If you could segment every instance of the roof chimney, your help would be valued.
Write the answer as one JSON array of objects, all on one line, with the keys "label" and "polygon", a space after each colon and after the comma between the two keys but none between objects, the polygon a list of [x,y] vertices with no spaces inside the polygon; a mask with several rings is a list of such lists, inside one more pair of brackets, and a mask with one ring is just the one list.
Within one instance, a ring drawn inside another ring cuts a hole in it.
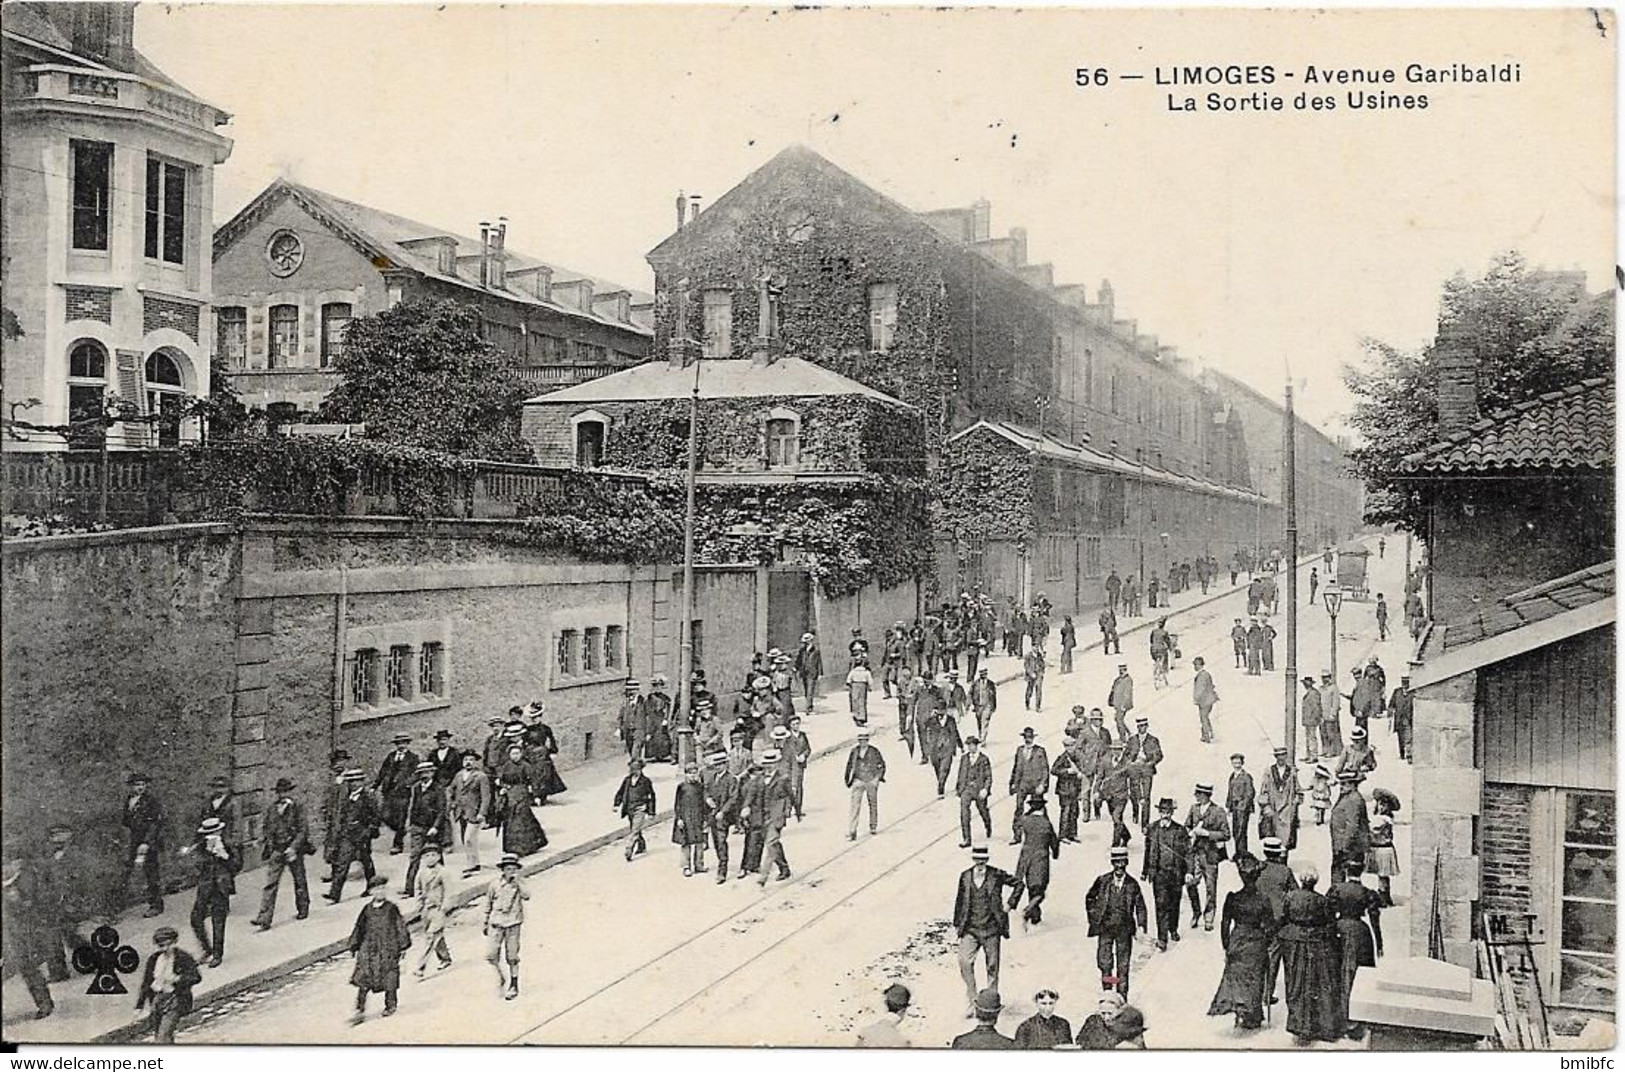
[{"label": "roof chimney", "polygon": [[979,199],[971,204],[972,224],[972,241],[980,241],[987,240],[990,236],[991,203],[985,199]]},{"label": "roof chimney", "polygon": [[1108,279],[1104,279],[1097,294],[1097,304],[1103,309],[1105,321],[1109,324],[1114,318],[1114,294],[1113,289]]},{"label": "roof chimney", "polygon": [[480,221],[481,248],[479,258],[479,284],[482,288],[488,285],[491,242],[491,224],[487,221]]},{"label": "roof chimney", "polygon": [[1027,265],[1027,249],[1028,233],[1025,227],[1012,227],[1008,233],[1013,246],[1012,259],[1012,267],[1018,269]]},{"label": "roof chimney", "polygon": [[1442,436],[1464,430],[1479,419],[1477,374],[1478,362],[1476,348],[1456,321],[1447,324],[1441,321],[1435,343],[1433,358],[1436,380],[1438,429]]},{"label": "roof chimney", "polygon": [[701,210],[701,203],[702,199],[700,195],[690,195],[689,199],[690,205],[690,210],[689,214],[691,222],[697,218]]},{"label": "roof chimney", "polygon": [[677,230],[681,230],[685,224],[687,204],[687,197],[685,193],[680,190],[676,198],[675,204],[676,212],[676,226]]}]

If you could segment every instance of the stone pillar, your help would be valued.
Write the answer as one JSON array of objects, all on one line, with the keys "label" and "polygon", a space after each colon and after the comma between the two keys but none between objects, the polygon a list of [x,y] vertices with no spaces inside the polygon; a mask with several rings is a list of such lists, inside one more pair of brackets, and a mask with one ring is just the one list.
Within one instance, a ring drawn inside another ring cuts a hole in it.
[{"label": "stone pillar", "polygon": [[1440,908],[1446,960],[1471,969],[1477,957],[1472,936],[1471,910],[1479,897],[1480,863],[1473,837],[1475,821],[1482,811],[1482,775],[1474,766],[1476,672],[1471,672],[1421,688],[1415,695],[1411,862],[1411,953],[1427,956],[1436,859],[1440,859]]}]

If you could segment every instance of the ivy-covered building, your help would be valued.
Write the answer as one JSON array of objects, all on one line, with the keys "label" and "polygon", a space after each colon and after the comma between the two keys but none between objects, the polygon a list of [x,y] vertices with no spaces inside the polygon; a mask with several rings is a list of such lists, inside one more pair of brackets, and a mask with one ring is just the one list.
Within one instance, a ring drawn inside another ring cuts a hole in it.
[{"label": "ivy-covered building", "polygon": [[[1221,558],[1269,539],[1281,526],[1273,501],[1257,500],[1249,452],[1279,451],[1280,429],[1244,429],[1242,412],[1199,381],[1189,361],[1117,314],[1111,284],[1103,281],[1091,301],[1083,286],[1056,283],[1052,265],[1029,263],[1025,229],[993,237],[989,204],[918,213],[883,195],[807,148],[787,148],[691,220],[679,215],[677,231],[649,253],[657,295],[653,350],[667,354],[675,339],[696,339],[709,360],[734,359],[758,336],[772,337],[788,357],[823,367],[916,407],[923,416],[923,459],[932,489],[935,577],[942,590],[981,578],[1001,595],[1034,595],[1034,555],[1050,531],[1023,502],[1032,494],[1027,482],[1002,483],[974,496],[962,468],[985,448],[984,467],[998,468],[1011,444],[998,434],[955,438],[983,420],[1055,446],[1068,470],[1122,481],[1128,498],[1153,510],[1183,558],[1205,548]],[[1008,522],[1008,561],[989,562],[988,549],[957,537],[974,513]],[[1107,562],[1104,543],[1100,558],[1073,550],[1084,576],[1070,584],[1086,602],[1096,602]],[[1060,480],[1062,496],[1093,485]],[[1063,503],[1062,514],[1084,510],[1083,499]],[[1062,531],[1104,536],[1083,526]],[[1330,525],[1346,536],[1351,522]]]}]

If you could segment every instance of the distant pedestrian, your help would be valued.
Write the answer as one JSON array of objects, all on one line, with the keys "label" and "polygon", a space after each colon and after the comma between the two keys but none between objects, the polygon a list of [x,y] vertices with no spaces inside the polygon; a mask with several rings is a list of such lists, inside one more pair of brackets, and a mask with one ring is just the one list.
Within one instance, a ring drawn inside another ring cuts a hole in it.
[{"label": "distant pedestrian", "polygon": [[945,707],[936,711],[926,726],[926,743],[930,762],[934,770],[938,797],[943,798],[946,792],[947,779],[952,769],[954,757],[961,751],[963,745],[956,721]]},{"label": "distant pedestrian", "polygon": [[990,758],[980,750],[981,739],[972,734],[965,739],[955,787],[956,796],[959,800],[961,833],[961,848],[971,848],[971,812],[974,807],[982,820],[985,837],[991,837],[991,814],[988,800],[992,783],[992,770]]},{"label": "distant pedestrian", "polygon": [[1036,1013],[1017,1028],[1014,1040],[1016,1049],[1051,1050],[1061,1046],[1070,1046],[1073,1041],[1071,1026],[1066,1019],[1056,1014],[1059,997],[1058,991],[1046,988],[1038,991],[1034,998]]},{"label": "distant pedestrian", "polygon": [[1258,832],[1263,843],[1273,838],[1279,840],[1286,850],[1295,849],[1297,841],[1298,813],[1303,794],[1297,780],[1297,771],[1286,748],[1278,747],[1273,750],[1273,764],[1264,772],[1258,796],[1259,812]]},{"label": "distant pedestrian", "polygon": [[1103,988],[1113,988],[1127,998],[1135,933],[1147,929],[1147,913],[1143,895],[1137,882],[1127,874],[1128,852],[1127,847],[1115,847],[1110,850],[1111,870],[1095,879],[1086,896],[1085,903],[1088,920],[1088,936],[1097,938],[1097,965],[1101,973]]},{"label": "distant pedestrian", "polygon": [[1262,632],[1261,652],[1262,668],[1264,672],[1271,673],[1275,671],[1275,641],[1278,637],[1278,632],[1266,616],[1261,622]]},{"label": "distant pedestrian", "polygon": [[794,667],[796,675],[800,682],[805,708],[810,713],[813,707],[824,670],[822,657],[815,632],[806,632],[801,635],[801,642],[794,659]]},{"label": "distant pedestrian", "polygon": [[1262,672],[1263,663],[1264,633],[1258,620],[1255,616],[1251,620],[1247,630],[1246,639],[1247,673],[1251,676],[1259,676]]},{"label": "distant pedestrian", "polygon": [[174,927],[162,926],[153,933],[155,950],[146,961],[135,1007],[138,1012],[150,1005],[150,1023],[156,1044],[173,1044],[180,1020],[193,1010],[193,989],[203,981],[197,961],[187,952],[178,948],[178,933]]},{"label": "distant pedestrian", "polygon": [[894,983],[886,987],[883,993],[883,999],[887,1012],[886,1016],[859,1031],[856,1042],[856,1048],[877,1048],[892,1049],[909,1048],[913,1045],[899,1029],[907,1014],[911,1001],[911,993],[906,986]]},{"label": "distant pedestrian", "polygon": [[1124,810],[1132,801],[1131,779],[1132,775],[1131,765],[1124,753],[1125,747],[1122,741],[1114,741],[1109,746],[1108,759],[1103,763],[1102,771],[1097,781],[1097,791],[1099,798],[1105,805],[1113,824],[1111,843],[1113,847],[1127,846],[1129,840],[1129,833],[1124,818]]},{"label": "distant pedestrian", "polygon": [[959,1035],[952,1040],[950,1048],[958,1050],[1009,1050],[1017,1048],[1014,1040],[999,1033],[996,1025],[1002,1006],[999,992],[991,986],[978,993],[973,999],[971,1012],[977,1021],[977,1025],[972,1031]]},{"label": "distant pedestrian", "polygon": [[854,723],[860,727],[868,723],[868,698],[873,681],[873,677],[865,657],[860,656],[854,660],[846,678],[849,702],[849,710]]},{"label": "distant pedestrian", "polygon": [[1343,751],[1343,744],[1340,723],[1340,716],[1342,705],[1342,696],[1337,689],[1330,671],[1324,671],[1321,676],[1320,697],[1320,707],[1321,751],[1323,756],[1334,759]]},{"label": "distant pedestrian", "polygon": [[1124,758],[1129,762],[1130,784],[1136,822],[1142,829],[1150,824],[1152,786],[1159,764],[1163,761],[1164,755],[1159,738],[1149,732],[1149,720],[1143,716],[1136,718],[1136,732],[1125,741]]},{"label": "distant pedestrian", "polygon": [[1073,669],[1073,651],[1077,645],[1076,630],[1072,619],[1070,615],[1063,617],[1063,623],[1060,630],[1060,674],[1070,674]]},{"label": "distant pedestrian", "polygon": [[992,719],[997,709],[997,688],[989,677],[987,668],[983,667],[978,669],[970,689],[969,697],[974,713],[978,736],[987,741]]},{"label": "distant pedestrian", "polygon": [[1121,644],[1117,619],[1115,609],[1107,608],[1102,610],[1097,623],[1102,636],[1102,655],[1107,656],[1121,653]]},{"label": "distant pedestrian", "polygon": [[1397,739],[1398,752],[1401,759],[1407,762],[1411,760],[1413,730],[1414,708],[1409,675],[1404,675],[1390,697],[1388,705],[1393,731]]},{"label": "distant pedestrian", "polygon": [[[330,754],[330,779],[324,786],[323,801],[320,815],[324,832],[323,845],[323,860],[329,871],[321,880],[326,884],[334,879],[333,870],[339,850],[340,841],[338,820],[342,803],[349,794],[349,787],[345,780],[345,772],[349,767],[350,754],[344,750],[333,750]],[[503,720],[491,719],[492,724],[501,726]]]},{"label": "distant pedestrian", "polygon": [[1042,922],[1042,906],[1051,877],[1051,859],[1058,860],[1060,853],[1060,841],[1045,809],[1046,803],[1043,794],[1035,794],[1026,799],[1026,814],[1018,820],[1019,839],[1022,847],[1014,873],[1016,885],[1007,907],[1012,911],[1018,906],[1023,892],[1027,895],[1028,905],[1023,915],[1024,927]]},{"label": "distant pedestrian", "polygon": [[401,960],[411,943],[410,933],[398,906],[387,897],[388,879],[376,874],[368,882],[369,902],[361,909],[349,939],[349,949],[356,960],[349,983],[356,988],[355,1012],[350,1021],[353,1026],[364,1021],[368,994],[378,992],[384,993],[384,1016],[392,1016],[397,1008]]},{"label": "distant pedestrian", "polygon": [[484,828],[492,813],[493,797],[490,776],[480,767],[479,758],[473,751],[464,751],[463,756],[463,768],[452,781],[449,791],[450,821],[463,850],[466,864],[462,874],[465,878],[481,870],[480,843]]},{"label": "distant pedestrian", "polygon": [[1238,752],[1230,756],[1232,768],[1228,781],[1226,798],[1224,807],[1230,819],[1235,850],[1237,855],[1248,851],[1249,825],[1255,805],[1256,793],[1253,776],[1245,769],[1245,755]]},{"label": "distant pedestrian", "polygon": [[1204,657],[1196,656],[1192,662],[1194,672],[1193,681],[1193,699],[1198,712],[1202,743],[1213,743],[1214,733],[1211,718],[1212,711],[1219,699],[1211,673],[1206,669]]},{"label": "distant pedestrian", "polygon": [[857,743],[848,756],[844,778],[850,797],[848,841],[856,841],[861,808],[866,801],[868,809],[870,835],[878,832],[878,788],[885,778],[886,767],[883,755],[871,744],[871,732],[866,728],[859,728],[857,736]]},{"label": "distant pedestrian", "polygon": [[700,780],[700,771],[697,764],[690,763],[685,766],[683,779],[674,790],[672,840],[681,850],[681,866],[684,877],[690,877],[697,873],[705,873],[704,852],[709,825],[705,790]]},{"label": "distant pedestrian", "polygon": [[1115,568],[1111,568],[1104,584],[1107,605],[1106,609],[1115,616],[1119,603],[1122,587],[1122,582]]},{"label": "distant pedestrian", "polygon": [[1025,805],[1029,797],[1047,792],[1050,778],[1050,764],[1045,748],[1035,743],[1035,730],[1027,726],[1022,732],[1022,744],[1016,749],[1009,778],[1008,789],[1014,800],[1012,822],[1012,845],[1020,843]]},{"label": "distant pedestrian", "polygon": [[1134,683],[1127,664],[1118,664],[1117,675],[1110,687],[1107,705],[1113,709],[1116,721],[1116,727],[1119,740],[1125,740],[1130,734],[1126,721],[1126,716],[1134,707]]},{"label": "distant pedestrian", "polygon": [[1069,734],[1063,738],[1063,746],[1051,767],[1055,791],[1060,807],[1058,835],[1061,840],[1077,843],[1081,798],[1085,787],[1076,738]]},{"label": "distant pedestrian", "polygon": [[806,772],[812,757],[812,749],[808,735],[801,728],[802,723],[801,716],[791,713],[785,744],[782,749],[787,773],[790,779],[794,812],[797,822],[802,821],[804,816]]},{"label": "distant pedestrian", "polygon": [[1035,644],[1023,658],[1023,669],[1025,685],[1024,706],[1027,710],[1042,711],[1044,673],[1046,668],[1044,652],[1041,646]]},{"label": "distant pedestrian", "polygon": [[1389,637],[1389,610],[1383,594],[1378,592],[1375,612],[1379,631],[1379,641],[1386,641]]},{"label": "distant pedestrian", "polygon": [[1247,629],[1243,624],[1241,618],[1235,618],[1233,627],[1230,632],[1233,647],[1234,659],[1234,668],[1243,669],[1247,667]]},{"label": "distant pedestrian", "polygon": [[[520,861],[516,854],[506,853],[498,864],[499,875],[486,890],[486,906],[482,931],[487,940],[486,958],[497,974],[500,989],[506,1001],[517,998],[519,991],[519,971],[522,930],[525,915],[524,903],[530,897],[519,881]],[[502,966],[505,959],[508,971],[505,977]]]},{"label": "distant pedestrian", "polygon": [[1307,603],[1312,606],[1315,604],[1320,581],[1318,570],[1312,566],[1308,581],[1309,594]]},{"label": "distant pedestrian", "polygon": [[706,794],[706,802],[711,841],[718,858],[716,884],[725,883],[729,874],[730,855],[729,840],[732,829],[737,824],[740,805],[740,781],[730,769],[728,753],[715,750],[707,755],[702,781]]}]

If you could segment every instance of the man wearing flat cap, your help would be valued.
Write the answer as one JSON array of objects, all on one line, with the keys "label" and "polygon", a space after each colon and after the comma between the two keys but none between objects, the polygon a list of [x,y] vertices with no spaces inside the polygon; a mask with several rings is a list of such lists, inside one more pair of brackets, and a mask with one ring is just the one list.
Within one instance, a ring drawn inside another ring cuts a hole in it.
[{"label": "man wearing flat cap", "polygon": [[148,906],[145,912],[147,919],[160,914],[164,906],[160,873],[160,857],[164,844],[164,809],[150,789],[150,780],[144,772],[136,772],[129,777],[130,791],[123,808],[123,824],[127,832],[127,842],[123,868],[115,890],[114,903],[122,904],[131,872],[139,867],[143,871]]},{"label": "man wearing flat cap", "polygon": [[1022,742],[1015,751],[1007,789],[1014,796],[1011,845],[1019,844],[1022,836],[1022,820],[1027,799],[1035,794],[1040,795],[1047,793],[1050,779],[1050,761],[1043,747],[1035,743],[1035,730],[1029,726],[1022,730]]},{"label": "man wearing flat cap", "polygon": [[1237,856],[1248,851],[1249,824],[1255,806],[1256,788],[1252,774],[1245,769],[1245,755],[1239,752],[1231,755],[1230,759],[1232,767],[1227,786],[1225,809],[1230,818],[1235,852]]},{"label": "man wearing flat cap", "polygon": [[[224,957],[226,928],[231,896],[236,892],[234,879],[241,866],[241,858],[237,848],[225,839],[225,823],[217,818],[208,818],[199,825],[195,842],[182,851],[193,856],[197,872],[194,904],[190,918],[191,926],[206,959],[204,963],[211,967],[219,967]],[[206,923],[212,926],[212,940],[206,928]]]},{"label": "man wearing flat cap", "polygon": [[435,765],[435,782],[441,789],[446,789],[462,769],[462,752],[452,745],[452,735],[448,730],[442,729],[434,733],[435,746],[427,758]]},{"label": "man wearing flat cap", "polygon": [[1370,848],[1370,823],[1367,802],[1358,787],[1364,776],[1356,770],[1344,770],[1337,776],[1340,794],[1330,812],[1330,833],[1332,852],[1331,875],[1341,875],[1349,862],[1365,860]]},{"label": "man wearing flat cap", "polygon": [[394,832],[390,852],[394,856],[403,852],[406,832],[406,808],[417,780],[417,770],[422,758],[407,747],[412,739],[410,734],[401,731],[392,737],[393,749],[382,761],[373,784],[374,789],[379,793],[383,804],[382,814],[383,822]]},{"label": "man wearing flat cap", "polygon": [[153,933],[155,950],[146,961],[135,1007],[138,1012],[151,1005],[150,1022],[156,1044],[172,1044],[180,1019],[191,1012],[193,1007],[193,988],[201,983],[202,979],[197,962],[191,955],[178,947],[178,933],[174,927],[162,926]]},{"label": "man wearing flat cap", "polygon": [[953,920],[958,939],[958,962],[968,1001],[967,1016],[974,1014],[978,997],[975,966],[977,953],[982,952],[985,961],[989,991],[996,991],[999,975],[1002,940],[1009,937],[1008,911],[1004,902],[1004,889],[1015,887],[1016,881],[1012,875],[990,865],[988,846],[979,845],[971,849],[971,866],[960,874],[957,886]]},{"label": "man wearing flat cap", "polygon": [[972,1031],[956,1036],[951,1043],[951,1048],[959,1050],[1009,1050],[1017,1048],[1014,1040],[999,1033],[996,1024],[1002,1008],[1002,1001],[996,988],[990,986],[975,995],[972,1002],[972,1012],[978,1024]]},{"label": "man wearing flat cap", "polygon": [[1114,989],[1127,998],[1135,932],[1147,930],[1147,912],[1140,886],[1127,872],[1129,855],[1127,847],[1115,847],[1110,850],[1111,871],[1097,877],[1086,895],[1085,904],[1088,921],[1088,936],[1097,937],[1097,965],[1101,972],[1103,989]]},{"label": "man wearing flat cap", "polygon": [[292,797],[294,782],[283,776],[275,784],[276,798],[267,810],[263,820],[261,857],[265,865],[265,877],[261,905],[253,923],[260,931],[269,929],[274,917],[280,883],[284,869],[292,875],[297,919],[307,918],[309,911],[309,893],[304,857],[315,852],[309,837],[308,824],[303,806]]},{"label": "man wearing flat cap", "polygon": [[652,781],[644,774],[644,764],[641,758],[634,757],[628,764],[629,771],[618,787],[612,805],[628,823],[627,845],[623,856],[629,864],[635,856],[648,850],[643,831],[659,809]]},{"label": "man wearing flat cap", "polygon": [[415,882],[424,852],[431,848],[440,852],[449,841],[450,825],[446,792],[438,783],[438,767],[432,760],[422,760],[416,769],[417,781],[410,787],[405,815],[409,860],[403,881],[402,896],[415,896]]},{"label": "man wearing flat cap", "polygon": [[856,1043],[857,1048],[883,1048],[890,1049],[911,1048],[912,1044],[899,1030],[911,1002],[911,993],[905,985],[895,983],[886,987],[882,995],[888,1015],[859,1031]]},{"label": "man wearing flat cap", "polygon": [[[1191,877],[1196,880],[1187,885],[1189,900],[1193,911],[1191,926],[1194,931],[1199,919],[1205,931],[1212,931],[1216,912],[1218,864],[1228,858],[1227,846],[1231,836],[1230,822],[1225,810],[1212,801],[1213,787],[1211,783],[1199,782],[1194,787],[1194,801],[1185,823],[1191,835]],[[1205,900],[1201,895],[1205,890]]]}]

